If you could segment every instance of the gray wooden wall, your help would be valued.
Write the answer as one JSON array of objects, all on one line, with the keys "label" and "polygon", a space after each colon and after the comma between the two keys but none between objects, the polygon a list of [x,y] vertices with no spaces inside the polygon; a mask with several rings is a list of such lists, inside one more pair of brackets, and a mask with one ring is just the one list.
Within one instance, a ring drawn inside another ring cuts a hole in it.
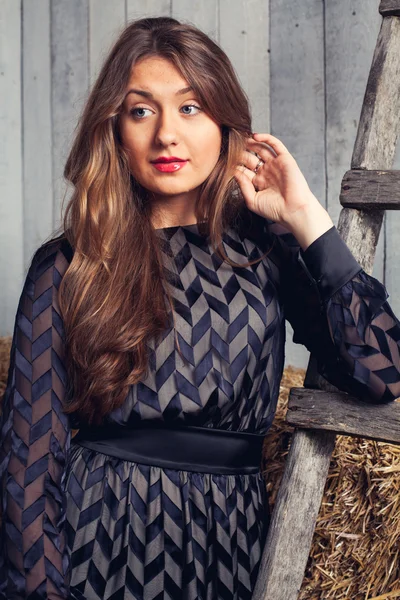
[{"label": "gray wooden wall", "polygon": [[[228,54],[251,101],[254,130],[271,133],[281,139],[296,159],[313,192],[337,224],[340,207],[338,200],[341,180],[350,163],[363,98],[376,40],[382,19],[378,11],[380,0],[0,0],[0,216],[0,335],[11,335],[19,296],[29,263],[35,250],[61,222],[61,205],[64,197],[64,209],[70,194],[61,175],[78,117],[100,65],[112,42],[128,21],[143,16],[169,15],[195,24],[217,41]],[[399,212],[386,213],[373,274],[386,285],[393,310],[400,316]],[[309,354],[305,347],[292,343],[292,329],[287,325],[286,365],[306,367]],[[399,152],[394,167],[400,168]]]}]

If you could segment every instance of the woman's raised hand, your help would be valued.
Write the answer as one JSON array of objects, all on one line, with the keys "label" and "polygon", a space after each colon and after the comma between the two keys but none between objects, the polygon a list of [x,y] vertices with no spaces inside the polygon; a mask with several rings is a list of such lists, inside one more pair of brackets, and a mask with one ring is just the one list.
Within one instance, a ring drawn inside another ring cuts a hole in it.
[{"label": "woman's raised hand", "polygon": [[[294,158],[280,140],[270,134],[261,133],[247,139],[247,149],[243,152],[242,159],[243,163],[236,168],[235,175],[248,208],[263,217],[283,225],[293,233],[304,251],[314,241],[334,225],[330,216],[311,191]],[[260,159],[262,161],[258,169],[254,172]],[[258,156],[254,155],[249,151],[256,152]]]},{"label": "woman's raised hand", "polygon": [[[238,165],[235,175],[245,200],[247,207],[252,211],[264,217],[286,225],[290,224],[296,212],[318,201],[312,193],[295,159],[279,139],[267,133],[254,133],[252,138],[247,138],[246,150],[242,153],[242,164]],[[259,157],[249,151],[257,153],[263,163],[258,169],[256,174],[254,170],[259,162]]]}]

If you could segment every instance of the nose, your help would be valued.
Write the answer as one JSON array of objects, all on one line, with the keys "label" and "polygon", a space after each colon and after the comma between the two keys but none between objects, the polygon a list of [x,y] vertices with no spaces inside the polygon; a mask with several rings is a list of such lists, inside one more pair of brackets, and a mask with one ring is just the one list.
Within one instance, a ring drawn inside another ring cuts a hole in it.
[{"label": "nose", "polygon": [[174,116],[174,110],[172,109],[170,110],[165,110],[161,111],[157,124],[155,135],[155,140],[158,145],[167,146],[171,144],[177,143],[179,139],[179,125],[178,121],[179,117],[178,115]]}]

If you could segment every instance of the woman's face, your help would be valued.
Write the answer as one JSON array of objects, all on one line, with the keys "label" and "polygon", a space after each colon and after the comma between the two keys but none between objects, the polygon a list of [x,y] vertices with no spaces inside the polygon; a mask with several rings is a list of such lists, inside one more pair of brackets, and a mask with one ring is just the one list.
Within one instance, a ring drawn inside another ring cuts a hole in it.
[{"label": "woman's face", "polygon": [[[154,202],[161,210],[169,208],[177,216],[193,216],[199,186],[207,179],[218,161],[222,140],[221,127],[203,111],[194,91],[187,91],[188,83],[180,74],[172,63],[162,57],[147,57],[136,63],[132,72],[123,106],[121,118],[121,135],[123,144],[129,155],[132,175],[142,186],[153,193]],[[153,162],[160,158],[174,156],[186,162],[158,165]]]}]

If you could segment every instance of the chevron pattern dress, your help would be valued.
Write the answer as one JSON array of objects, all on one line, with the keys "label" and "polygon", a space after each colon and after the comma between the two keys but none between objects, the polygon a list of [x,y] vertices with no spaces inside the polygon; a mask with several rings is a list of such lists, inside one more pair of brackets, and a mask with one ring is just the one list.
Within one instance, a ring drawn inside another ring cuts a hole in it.
[{"label": "chevron pattern dress", "polygon": [[[62,235],[37,249],[30,265],[16,313],[7,386],[1,416],[0,470],[3,515],[1,531],[0,600],[82,599],[93,600],[246,600],[252,597],[269,522],[268,499],[263,474],[216,475],[134,463],[106,455],[75,444],[71,431],[80,425],[62,411],[67,382],[64,355],[64,331],[56,292],[74,254]],[[234,267],[221,260],[197,224],[157,229],[173,296],[176,325],[184,361],[175,349],[173,330],[166,331],[162,341],[151,346],[150,368],[146,379],[132,387],[122,407],[108,416],[110,422],[127,425],[143,420],[183,421],[189,425],[266,434],[274,419],[284,363],[285,318],[293,325],[295,342],[306,346],[317,357],[319,372],[336,386],[371,403],[389,402],[400,396],[400,324],[389,305],[385,286],[362,270],[334,226],[302,251],[293,235],[276,223],[250,215],[251,226],[229,227],[223,234],[224,249],[237,264],[268,254],[252,267]]]}]

